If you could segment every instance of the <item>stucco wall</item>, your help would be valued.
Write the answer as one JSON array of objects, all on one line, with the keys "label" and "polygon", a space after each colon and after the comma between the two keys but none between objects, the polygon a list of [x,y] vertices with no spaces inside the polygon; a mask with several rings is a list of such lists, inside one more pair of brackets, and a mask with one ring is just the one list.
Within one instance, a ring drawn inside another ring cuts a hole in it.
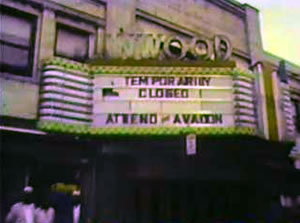
[{"label": "stucco wall", "polygon": [[[238,49],[244,52],[248,52],[246,32],[245,23],[244,19],[210,2],[204,0],[190,1],[191,0],[186,1],[170,0],[166,1],[154,0],[137,0],[137,9],[170,23],[175,24],[178,28],[182,27],[192,32],[198,33],[207,37],[211,37],[216,34],[222,34],[227,36],[232,43],[234,48]],[[137,23],[139,29],[139,20]]]},{"label": "stucco wall", "polygon": [[39,86],[33,84],[3,79],[1,77],[0,82],[1,82],[0,89],[0,116],[9,116],[22,118],[29,119],[35,119],[37,115],[38,100],[38,96]]}]

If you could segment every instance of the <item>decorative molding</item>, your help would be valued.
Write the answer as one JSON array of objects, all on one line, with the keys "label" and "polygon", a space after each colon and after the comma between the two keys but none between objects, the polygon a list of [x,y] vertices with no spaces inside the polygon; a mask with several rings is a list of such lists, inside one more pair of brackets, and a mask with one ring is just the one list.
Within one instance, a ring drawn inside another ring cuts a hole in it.
[{"label": "decorative molding", "polygon": [[26,133],[40,135],[46,135],[47,133],[42,131],[30,129],[19,128],[6,126],[0,126],[0,130],[3,131],[9,131],[11,132]]},{"label": "decorative molding", "polygon": [[258,119],[256,111],[255,95],[254,86],[255,75],[253,76],[238,76],[234,78],[233,83],[234,104],[235,116],[235,122],[236,126],[242,126],[253,127],[258,128]]},{"label": "decorative molding", "polygon": [[184,127],[186,128],[178,127],[156,127],[150,128],[134,127],[128,128],[124,127],[96,128],[92,128],[87,125],[78,125],[64,124],[60,122],[56,122],[40,121],[38,124],[39,129],[46,131],[59,133],[63,133],[89,135],[151,135],[184,135],[188,134],[205,135],[255,135],[256,131],[255,128],[243,127],[200,127],[196,128],[192,127]]},{"label": "decorative molding", "polygon": [[74,124],[80,123],[81,124],[86,124],[92,121],[93,91],[92,77],[89,73],[90,69],[88,65],[83,64],[63,59],[58,58],[46,62],[43,69],[43,76],[41,84],[40,95],[39,114],[40,120],[51,120],[64,122]]}]

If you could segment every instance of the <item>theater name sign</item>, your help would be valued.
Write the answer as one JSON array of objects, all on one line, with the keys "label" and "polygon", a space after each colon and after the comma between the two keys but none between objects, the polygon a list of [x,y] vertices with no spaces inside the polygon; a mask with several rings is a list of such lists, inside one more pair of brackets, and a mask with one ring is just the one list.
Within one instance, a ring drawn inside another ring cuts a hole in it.
[{"label": "theater name sign", "polygon": [[[190,133],[203,134],[231,134],[236,133],[254,134],[257,126],[254,75],[234,68],[171,67],[139,66],[98,66],[82,68],[71,65],[53,62],[46,65],[43,72],[43,79],[41,89],[40,118],[39,125],[41,129],[68,132],[94,134],[186,134]],[[73,71],[80,68],[82,71]]]},{"label": "theater name sign", "polygon": [[215,35],[212,40],[202,36],[195,36],[190,40],[182,38],[178,36],[172,36],[161,34],[133,33],[122,33],[115,35],[108,35],[107,37],[112,39],[113,44],[110,47],[110,53],[112,57],[120,57],[123,59],[131,58],[138,59],[153,59],[164,60],[168,59],[187,60],[202,60],[225,61],[231,58],[232,51],[232,47],[229,39],[223,35]]}]

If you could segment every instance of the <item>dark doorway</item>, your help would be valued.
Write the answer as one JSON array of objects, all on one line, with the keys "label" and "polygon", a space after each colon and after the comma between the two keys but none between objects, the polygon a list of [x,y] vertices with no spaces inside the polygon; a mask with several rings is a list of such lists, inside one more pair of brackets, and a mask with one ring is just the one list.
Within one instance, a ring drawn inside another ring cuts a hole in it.
[{"label": "dark doorway", "polygon": [[259,212],[266,209],[268,205],[266,194],[264,194],[263,190],[259,191],[255,186],[235,182],[217,181],[204,181],[174,180],[172,181],[146,180],[135,181],[134,188],[135,188],[133,197],[135,205],[135,222],[189,222],[193,223],[204,222],[223,222],[235,220],[243,220],[247,222],[258,217],[264,214]]}]

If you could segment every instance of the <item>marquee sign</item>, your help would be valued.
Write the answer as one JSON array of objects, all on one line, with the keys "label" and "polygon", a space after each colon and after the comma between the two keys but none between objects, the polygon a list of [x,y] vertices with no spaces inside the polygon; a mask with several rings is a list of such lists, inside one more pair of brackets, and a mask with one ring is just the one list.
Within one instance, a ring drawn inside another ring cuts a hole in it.
[{"label": "marquee sign", "polygon": [[191,39],[187,39],[177,36],[161,34],[133,33],[122,33],[115,35],[108,35],[113,41],[110,51],[110,56],[114,58],[119,57],[123,59],[131,58],[138,59],[149,59],[153,58],[158,59],[166,59],[168,58],[182,60],[180,59],[191,60],[203,60],[226,61],[231,57],[232,51],[232,47],[228,38],[223,35],[215,35],[212,40],[202,36],[195,36]]},{"label": "marquee sign", "polygon": [[154,75],[145,74],[141,75],[114,74],[109,76],[103,75],[96,76],[94,80],[94,112],[93,125],[102,127],[109,126],[139,126],[143,127],[152,126],[179,126],[183,127],[190,126],[198,127],[203,126],[234,126],[234,121],[233,116],[232,77],[224,75],[164,75],[160,74]]},{"label": "marquee sign", "polygon": [[40,121],[39,125],[42,130],[57,130],[65,132],[81,132],[93,134],[185,134],[192,133],[196,134],[225,133],[232,134],[236,132],[255,132],[256,124],[254,81],[254,75],[232,68],[171,67],[102,66],[86,67],[81,71],[75,71],[73,65],[49,64],[44,69],[41,90],[39,112]]}]

